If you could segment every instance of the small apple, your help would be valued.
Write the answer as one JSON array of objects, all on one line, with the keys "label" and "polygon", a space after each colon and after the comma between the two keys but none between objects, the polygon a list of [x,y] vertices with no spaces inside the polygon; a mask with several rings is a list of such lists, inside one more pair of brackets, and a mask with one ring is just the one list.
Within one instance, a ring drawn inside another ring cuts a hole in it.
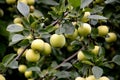
[{"label": "small apple", "polygon": [[6,0],[6,3],[9,4],[13,4],[17,1],[15,0]]},{"label": "small apple", "polygon": [[73,40],[77,38],[78,36],[78,32],[76,28],[74,32],[72,33],[74,34],[65,34],[65,37],[70,39]]},{"label": "small apple", "polygon": [[86,36],[91,33],[91,25],[87,23],[83,23],[82,25],[78,27],[78,31],[79,35],[84,36]]},{"label": "small apple", "polygon": [[37,62],[40,58],[40,54],[39,53],[34,51],[35,50],[29,49],[26,51],[26,60],[30,62]]},{"label": "small apple", "polygon": [[22,27],[24,26],[20,23],[16,23],[15,25],[17,25],[21,27]]},{"label": "small apple", "polygon": [[89,75],[88,78],[87,76],[85,80],[96,80],[95,76],[93,75]]},{"label": "small apple", "polygon": [[79,51],[77,55],[77,59],[80,60],[85,60],[86,58],[83,52],[81,51]]},{"label": "small apple", "polygon": [[4,14],[4,11],[0,8],[0,16],[1,18]]},{"label": "small apple", "polygon": [[0,75],[0,80],[6,80],[4,76],[1,74]]},{"label": "small apple", "polygon": [[41,39],[37,39],[33,40],[31,44],[31,48],[34,50],[40,51],[40,52],[44,50],[44,45],[45,45],[43,40]]},{"label": "small apple", "polygon": [[35,8],[34,6],[28,6],[30,7],[30,11],[31,13],[34,12]]},{"label": "small apple", "polygon": [[46,55],[50,55],[51,51],[51,47],[49,43],[45,43],[44,49],[42,53]]},{"label": "small apple", "polygon": [[104,1],[102,0],[95,0],[95,3],[102,3]]},{"label": "small apple", "polygon": [[[18,55],[22,53],[21,52],[25,49],[22,47],[17,49],[17,53]],[[26,49],[23,54],[22,56],[24,57],[26,53],[27,49]]]},{"label": "small apple", "polygon": [[16,25],[16,23],[20,23],[21,24],[22,23],[22,19],[18,17],[16,17],[13,21]]},{"label": "small apple", "polygon": [[99,80],[110,80],[108,77],[104,76],[103,76],[98,79]]},{"label": "small apple", "polygon": [[22,73],[23,73],[27,70],[27,66],[23,64],[21,64],[20,66],[19,64],[18,71]]},{"label": "small apple", "polygon": [[107,34],[109,31],[108,27],[103,25],[99,26],[98,26],[97,30],[98,28],[98,32],[99,36],[103,36],[107,35]]},{"label": "small apple", "polygon": [[100,47],[96,45],[95,44],[94,49],[91,50],[92,53],[96,55],[100,52],[99,51]]},{"label": "small apple", "polygon": [[53,34],[50,38],[50,43],[53,47],[57,48],[61,48],[65,45],[66,41],[65,37],[63,36],[65,35],[59,34]]},{"label": "small apple", "polygon": [[82,18],[82,22],[88,22],[89,20],[88,16],[90,16],[90,12],[85,12],[83,17]]},{"label": "small apple", "polygon": [[31,79],[27,79],[30,80],[35,80],[33,78],[29,78]]},{"label": "small apple", "polygon": [[76,77],[75,80],[85,80],[85,78],[81,77]]},{"label": "small apple", "polygon": [[111,32],[109,34],[108,32],[108,37],[105,38],[105,41],[109,43],[111,42],[115,42],[117,39],[117,37],[115,33]]},{"label": "small apple", "polygon": [[32,76],[32,71],[25,71],[25,73],[24,74],[26,78],[28,78]]},{"label": "small apple", "polygon": [[27,4],[30,5],[34,5],[35,1],[36,0],[27,0]]}]

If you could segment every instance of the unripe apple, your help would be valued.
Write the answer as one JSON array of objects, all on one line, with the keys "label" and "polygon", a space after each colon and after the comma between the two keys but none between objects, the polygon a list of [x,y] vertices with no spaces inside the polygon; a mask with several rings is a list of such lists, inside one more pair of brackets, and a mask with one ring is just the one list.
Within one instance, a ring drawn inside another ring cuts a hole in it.
[{"label": "unripe apple", "polygon": [[76,28],[74,32],[72,33],[74,34],[65,34],[65,37],[68,38],[72,40],[76,39],[78,35],[78,32]]},{"label": "unripe apple", "polygon": [[18,0],[18,2],[23,2],[21,3],[27,4],[27,0]]},{"label": "unripe apple", "polygon": [[43,40],[41,39],[37,39],[33,40],[31,44],[31,48],[34,50],[40,51],[40,52],[44,50],[44,45],[45,45]]},{"label": "unripe apple", "polygon": [[88,22],[89,20],[88,16],[90,16],[90,12],[85,12],[83,17],[82,18],[82,22]]},{"label": "unripe apple", "polygon": [[[18,55],[22,53],[21,52],[25,49],[22,47],[17,49],[17,53]],[[23,54],[22,56],[25,56],[27,49],[26,49]]]},{"label": "unripe apple", "polygon": [[85,80],[85,78],[81,77],[76,77],[75,80]]},{"label": "unripe apple", "polygon": [[86,58],[83,52],[81,51],[79,51],[77,55],[77,59],[80,60],[85,60]]},{"label": "unripe apple", "polygon": [[111,42],[115,42],[117,39],[117,37],[115,33],[111,32],[109,34],[108,32],[108,37],[105,38],[105,41],[109,43]]},{"label": "unripe apple", "polygon": [[93,48],[91,52],[96,55],[100,52],[99,51],[100,47],[96,45],[95,47],[94,45],[94,50]]},{"label": "unripe apple", "polygon": [[45,43],[44,50],[43,49],[43,54],[48,55],[50,55],[51,51],[51,47],[49,43]]},{"label": "unripe apple", "polygon": [[91,25],[87,23],[83,23],[82,25],[78,27],[78,31],[79,35],[84,36],[86,36],[91,33]]},{"label": "unripe apple", "polygon": [[104,1],[102,0],[95,0],[95,3],[102,3]]},{"label": "unripe apple", "polygon": [[0,8],[0,16],[1,18],[4,14],[4,11]]},{"label": "unripe apple", "polygon": [[102,77],[101,77],[97,80],[110,80],[108,77],[104,76]]},{"label": "unripe apple", "polygon": [[26,78],[28,78],[32,76],[32,71],[25,71],[25,73],[24,74]]},{"label": "unripe apple", "polygon": [[1,74],[0,75],[0,80],[6,80],[4,76]]},{"label": "unripe apple", "polygon": [[103,25],[102,26],[98,26],[98,32],[99,36],[103,36],[107,35],[107,34],[109,31],[108,27]]},{"label": "unripe apple", "polygon": [[91,75],[85,78],[87,79],[84,80],[96,80],[95,76],[93,75]]},{"label": "unripe apple", "polygon": [[22,19],[18,17],[13,20],[13,21],[15,24],[18,23],[22,23]]},{"label": "unripe apple", "polygon": [[19,23],[14,24],[17,25],[21,27],[23,27],[23,25]]},{"label": "unripe apple", "polygon": [[35,80],[33,78],[29,78],[31,79],[27,79],[30,80]]},{"label": "unripe apple", "polygon": [[20,66],[19,64],[18,71],[22,73],[23,73],[27,70],[27,66],[23,64],[21,64]]},{"label": "unripe apple", "polygon": [[30,11],[31,13],[34,12],[35,8],[35,7],[31,5],[32,6],[28,6],[30,7]]},{"label": "unripe apple", "polygon": [[53,47],[57,48],[61,48],[65,45],[66,41],[65,37],[63,36],[65,35],[59,34],[53,34],[50,38],[50,43]]},{"label": "unripe apple", "polygon": [[6,0],[6,3],[9,4],[13,4],[17,1],[15,0]]},{"label": "unripe apple", "polygon": [[30,62],[37,62],[40,58],[40,54],[31,49],[30,49],[26,51],[26,60]]},{"label": "unripe apple", "polygon": [[36,0],[27,0],[27,4],[30,5],[34,5],[35,1]]}]

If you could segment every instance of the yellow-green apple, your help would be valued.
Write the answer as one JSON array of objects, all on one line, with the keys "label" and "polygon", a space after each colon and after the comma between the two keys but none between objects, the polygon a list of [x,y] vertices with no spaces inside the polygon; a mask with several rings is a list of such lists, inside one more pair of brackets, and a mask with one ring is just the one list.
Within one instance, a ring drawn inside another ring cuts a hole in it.
[{"label": "yellow-green apple", "polygon": [[92,53],[96,55],[100,52],[99,51],[100,47],[96,45],[95,44],[94,49],[91,50]]},{"label": "yellow-green apple", "polygon": [[13,21],[15,24],[18,23],[22,24],[20,23],[22,23],[22,19],[20,17],[16,17]]},{"label": "yellow-green apple", "polygon": [[27,66],[23,64],[20,64],[18,68],[18,71],[22,73],[23,73],[27,70]]},{"label": "yellow-green apple", "polygon": [[1,74],[0,75],[0,80],[6,80],[4,76]]},{"label": "yellow-green apple", "polygon": [[108,77],[104,76],[103,76],[98,79],[99,80],[110,80]]},{"label": "yellow-green apple", "polygon": [[81,51],[79,51],[77,55],[77,59],[80,60],[85,60],[86,58],[83,52]]},{"label": "yellow-green apple", "polygon": [[93,75],[89,75],[88,78],[87,76],[85,80],[96,80],[95,76]]},{"label": "yellow-green apple", "polygon": [[35,1],[36,0],[27,0],[27,4],[30,5],[34,5]]},{"label": "yellow-green apple", "polygon": [[33,40],[31,44],[31,48],[34,50],[40,51],[40,52],[44,50],[44,45],[45,45],[43,40],[41,39],[37,39]]},{"label": "yellow-green apple", "polygon": [[6,3],[9,4],[13,4],[17,1],[15,0],[6,0]]},{"label": "yellow-green apple", "polygon": [[80,24],[82,25],[78,27],[78,32],[80,36],[86,36],[91,33],[91,25],[87,23],[82,23],[84,24]]},{"label": "yellow-green apple", "polygon": [[42,53],[45,55],[50,55],[51,51],[51,47],[49,43],[45,43],[44,49]]},{"label": "yellow-green apple", "polygon": [[83,17],[82,18],[82,22],[88,22],[89,20],[88,16],[90,16],[90,12],[86,11],[88,12],[85,12]]},{"label": "yellow-green apple", "polygon": [[32,62],[37,62],[40,58],[40,54],[38,52],[31,49],[28,49],[26,52],[26,56],[25,56],[27,61]]},{"label": "yellow-green apple", "polygon": [[32,71],[25,71],[25,73],[24,74],[26,78],[28,78],[32,76]]},{"label": "yellow-green apple", "polygon": [[97,30],[98,28],[98,32],[99,36],[103,36],[107,35],[108,31],[109,33],[109,28],[107,26],[104,25],[98,26]]},{"label": "yellow-green apple", "polygon": [[115,42],[117,39],[117,37],[115,33],[113,32],[109,32],[108,35],[109,36],[105,38],[105,41],[109,43],[111,42]]},{"label": "yellow-green apple", "polygon": [[85,80],[85,78],[81,77],[76,77],[75,80]]},{"label": "yellow-green apple", "polygon": [[53,34],[50,38],[50,43],[53,47],[57,48],[61,48],[66,44],[66,40],[63,34]]}]

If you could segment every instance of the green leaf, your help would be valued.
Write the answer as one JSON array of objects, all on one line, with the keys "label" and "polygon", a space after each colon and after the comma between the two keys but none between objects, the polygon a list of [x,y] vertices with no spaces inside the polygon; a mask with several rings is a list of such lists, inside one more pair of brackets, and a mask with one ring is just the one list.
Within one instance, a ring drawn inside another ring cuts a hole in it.
[{"label": "green leaf", "polygon": [[120,55],[117,55],[113,57],[112,61],[118,65],[120,65]]},{"label": "green leaf", "polygon": [[81,4],[80,8],[84,8],[90,4],[93,0],[81,0]]},{"label": "green leaf", "polygon": [[72,64],[67,62],[65,63],[64,63],[60,66],[65,67],[71,67],[72,65]]},{"label": "green leaf", "polygon": [[66,78],[70,77],[70,73],[66,71],[60,71],[62,72],[57,72],[56,75],[58,79],[62,78]]},{"label": "green leaf", "polygon": [[116,0],[106,0],[105,3],[107,4],[112,3],[118,1]]},{"label": "green leaf", "polygon": [[96,20],[101,19],[106,19],[108,18],[98,15],[92,15],[88,16],[88,18],[93,19],[98,19]]},{"label": "green leaf", "polygon": [[24,36],[20,34],[15,34],[14,36],[13,34],[12,41],[13,42],[18,42],[24,39]]},{"label": "green leaf", "polygon": [[9,54],[5,56],[2,60],[2,62],[5,67],[7,67],[8,64],[13,60],[16,55],[17,54]]},{"label": "green leaf", "polygon": [[55,32],[56,34],[60,34],[65,33],[65,29],[63,27],[59,27]]},{"label": "green leaf", "polygon": [[93,74],[96,78],[100,78],[101,77],[103,73],[103,69],[97,66],[95,66],[92,68],[92,72]]},{"label": "green leaf", "polygon": [[30,11],[29,6],[27,4],[20,2],[18,2],[17,7],[18,11],[24,16],[26,17],[26,15],[27,17]]},{"label": "green leaf", "polygon": [[7,26],[7,31],[12,32],[18,32],[23,31],[23,27],[20,26],[15,24],[11,24]]},{"label": "green leaf", "polygon": [[39,0],[39,2],[44,4],[51,5],[58,5],[58,3],[56,1],[52,0]]},{"label": "green leaf", "polygon": [[80,1],[82,0],[68,0],[69,3],[74,7],[75,7],[75,8],[80,6]]},{"label": "green leaf", "polygon": [[18,67],[18,61],[14,60],[12,61],[8,64],[9,69],[10,68],[13,69],[17,69]]},{"label": "green leaf", "polygon": [[27,71],[31,71],[40,72],[40,68],[36,66],[35,67],[31,67],[27,69]]}]

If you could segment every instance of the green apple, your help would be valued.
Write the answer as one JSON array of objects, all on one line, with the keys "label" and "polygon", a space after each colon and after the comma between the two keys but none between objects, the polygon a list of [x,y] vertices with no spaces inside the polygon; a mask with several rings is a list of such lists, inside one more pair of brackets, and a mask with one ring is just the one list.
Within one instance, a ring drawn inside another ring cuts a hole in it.
[{"label": "green apple", "polygon": [[82,25],[78,27],[78,32],[80,36],[86,36],[91,33],[91,25],[87,23],[83,23]]},{"label": "green apple", "polygon": [[18,71],[22,73],[23,73],[27,70],[27,66],[23,64],[21,64],[20,66],[19,64]]},{"label": "green apple", "polygon": [[88,78],[87,76],[85,80],[96,80],[95,76],[93,75],[89,75]]},{"label": "green apple", "polygon": [[4,11],[0,8],[0,16],[1,18],[4,14]]},{"label": "green apple", "polygon": [[82,22],[88,22],[89,20],[88,16],[90,16],[90,12],[85,12],[83,17],[82,18]]},{"label": "green apple", "polygon": [[94,49],[91,50],[92,53],[96,55],[98,55],[100,47],[96,45],[95,44]]},{"label": "green apple", "polygon": [[102,0],[95,0],[95,3],[102,3],[104,1]]},{"label": "green apple", "polygon": [[42,52],[44,49],[44,45],[45,45],[43,40],[41,39],[36,39],[32,41],[31,46],[32,49],[35,50]]},{"label": "green apple", "polygon": [[20,23],[21,24],[22,23],[22,19],[18,17],[16,17],[13,21],[16,25],[16,23]]},{"label": "green apple", "polygon": [[[17,53],[18,55],[22,53],[21,52],[25,49],[22,47],[17,49]],[[23,54],[22,56],[24,57],[26,53],[27,49],[26,49]]]},{"label": "green apple", "polygon": [[97,30],[98,28],[98,32],[99,36],[103,36],[107,35],[107,34],[109,31],[108,27],[104,25],[100,25],[102,26],[98,26]]},{"label": "green apple", "polygon": [[16,23],[15,25],[17,25],[21,27],[22,27],[24,26],[20,23]]},{"label": "green apple", "polygon": [[85,80],[85,78],[81,77],[76,77],[75,80]]},{"label": "green apple", "polygon": [[39,53],[34,51],[35,50],[29,49],[26,51],[26,56],[25,56],[27,61],[32,62],[37,62],[40,58],[40,54]]},{"label": "green apple", "polygon": [[53,51],[51,51],[51,47],[49,43],[45,43],[44,49],[42,53],[46,55],[51,55],[49,54]]},{"label": "green apple", "polygon": [[30,80],[35,80],[33,78],[29,78],[31,79],[27,79]]},{"label": "green apple", "polygon": [[6,0],[6,3],[9,4],[13,4],[17,1],[15,0]]},{"label": "green apple", "polygon": [[109,43],[111,42],[115,42],[117,39],[117,35],[115,33],[111,32],[109,34],[108,32],[108,37],[105,38],[105,41]]},{"label": "green apple", "polygon": [[110,80],[108,77],[104,76],[103,76],[98,79],[99,80]]},{"label": "green apple", "polygon": [[28,78],[32,76],[32,71],[25,71],[25,73],[24,74],[26,78]]},{"label": "green apple", "polygon": [[77,55],[77,59],[80,60],[85,60],[86,58],[83,52],[81,51],[79,51]]},{"label": "green apple", "polygon": [[36,0],[27,0],[27,4],[30,5],[34,5],[35,1]]},{"label": "green apple", "polygon": [[73,40],[77,38],[78,36],[78,32],[76,28],[74,32],[72,33],[74,34],[65,34],[65,37],[70,39]]},{"label": "green apple", "polygon": [[0,75],[0,80],[6,80],[4,76],[1,74]]},{"label": "green apple", "polygon": [[65,35],[59,34],[53,34],[50,38],[50,43],[53,47],[57,48],[61,48],[66,44],[66,40],[64,36]]}]

